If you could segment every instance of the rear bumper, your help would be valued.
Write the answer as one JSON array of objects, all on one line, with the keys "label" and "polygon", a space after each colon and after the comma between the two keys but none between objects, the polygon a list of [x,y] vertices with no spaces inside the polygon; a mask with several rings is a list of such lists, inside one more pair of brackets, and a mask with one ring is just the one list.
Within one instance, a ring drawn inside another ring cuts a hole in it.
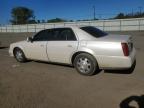
[{"label": "rear bumper", "polygon": [[136,51],[134,47],[133,50],[130,55],[129,58],[131,64],[130,68],[132,66],[136,59]]},{"label": "rear bumper", "polygon": [[134,63],[136,59],[136,51],[134,47],[133,49],[129,56],[128,57],[124,56],[102,56],[96,57],[98,62],[99,68],[102,69],[126,69],[131,68]]}]

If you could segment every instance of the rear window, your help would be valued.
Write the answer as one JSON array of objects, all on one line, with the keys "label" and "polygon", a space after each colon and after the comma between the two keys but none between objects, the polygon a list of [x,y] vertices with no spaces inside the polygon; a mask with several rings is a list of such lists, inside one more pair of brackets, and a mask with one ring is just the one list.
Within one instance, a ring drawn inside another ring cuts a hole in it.
[{"label": "rear window", "polygon": [[102,37],[107,35],[107,33],[101,30],[96,28],[96,27],[91,26],[88,26],[84,27],[79,28],[83,30],[84,30],[84,31],[93,36],[97,38]]}]

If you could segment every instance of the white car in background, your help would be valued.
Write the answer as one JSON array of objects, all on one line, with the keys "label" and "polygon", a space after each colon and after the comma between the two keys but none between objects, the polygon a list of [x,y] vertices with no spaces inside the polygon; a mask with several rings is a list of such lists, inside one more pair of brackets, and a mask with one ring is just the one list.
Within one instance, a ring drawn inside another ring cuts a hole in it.
[{"label": "white car in background", "polygon": [[118,35],[112,35],[104,32],[92,26],[85,26],[83,27],[65,27],[42,30],[32,37],[28,37],[27,40],[11,44],[10,47],[9,51],[10,55],[15,57],[17,61],[21,62],[25,62],[28,60],[38,60],[42,61],[60,63],[65,64],[69,64],[74,66],[78,72],[84,75],[92,75],[99,69],[126,69],[131,68],[134,63],[136,58],[135,59],[136,52],[134,47],[133,46],[132,40],[131,36],[123,35],[124,36]]}]

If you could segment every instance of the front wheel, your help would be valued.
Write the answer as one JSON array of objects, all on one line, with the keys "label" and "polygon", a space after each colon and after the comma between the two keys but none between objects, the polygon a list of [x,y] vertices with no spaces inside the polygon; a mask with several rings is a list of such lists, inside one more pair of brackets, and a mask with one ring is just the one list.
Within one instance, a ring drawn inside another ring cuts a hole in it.
[{"label": "front wheel", "polygon": [[22,50],[18,48],[17,47],[14,51],[14,55],[17,61],[20,62],[26,62],[27,59],[26,58]]},{"label": "front wheel", "polygon": [[98,67],[96,59],[91,55],[86,53],[82,53],[78,55],[77,55],[75,59],[74,60],[74,66],[79,73],[83,75],[87,75],[90,76],[94,74],[95,74],[96,70],[98,70]]}]

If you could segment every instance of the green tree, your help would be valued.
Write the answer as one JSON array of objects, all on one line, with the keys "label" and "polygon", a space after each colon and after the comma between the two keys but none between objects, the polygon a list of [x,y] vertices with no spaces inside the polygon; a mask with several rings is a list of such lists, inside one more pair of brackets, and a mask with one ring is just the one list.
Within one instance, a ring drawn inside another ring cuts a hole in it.
[{"label": "green tree", "polygon": [[51,19],[46,22],[51,23],[55,23],[62,22],[66,22],[68,21],[60,18],[54,18],[56,19]]},{"label": "green tree", "polygon": [[137,12],[133,13],[134,12],[126,14],[120,13],[115,17],[113,18],[115,19],[119,19],[132,18],[140,18],[144,17],[144,12]]},{"label": "green tree", "polygon": [[123,13],[119,13],[115,18],[116,19],[121,19],[125,18],[125,15]]},{"label": "green tree", "polygon": [[38,23],[34,20],[30,20],[29,19],[28,24],[35,24]]},{"label": "green tree", "polygon": [[31,9],[24,7],[16,7],[12,9],[11,14],[12,18],[11,23],[14,24],[25,24],[35,22],[35,20],[34,22],[35,18],[33,14],[33,11]]},{"label": "green tree", "polygon": [[46,23],[46,21],[44,19],[40,22],[42,23]]},{"label": "green tree", "polygon": [[37,20],[37,23],[41,23],[40,20]]}]

